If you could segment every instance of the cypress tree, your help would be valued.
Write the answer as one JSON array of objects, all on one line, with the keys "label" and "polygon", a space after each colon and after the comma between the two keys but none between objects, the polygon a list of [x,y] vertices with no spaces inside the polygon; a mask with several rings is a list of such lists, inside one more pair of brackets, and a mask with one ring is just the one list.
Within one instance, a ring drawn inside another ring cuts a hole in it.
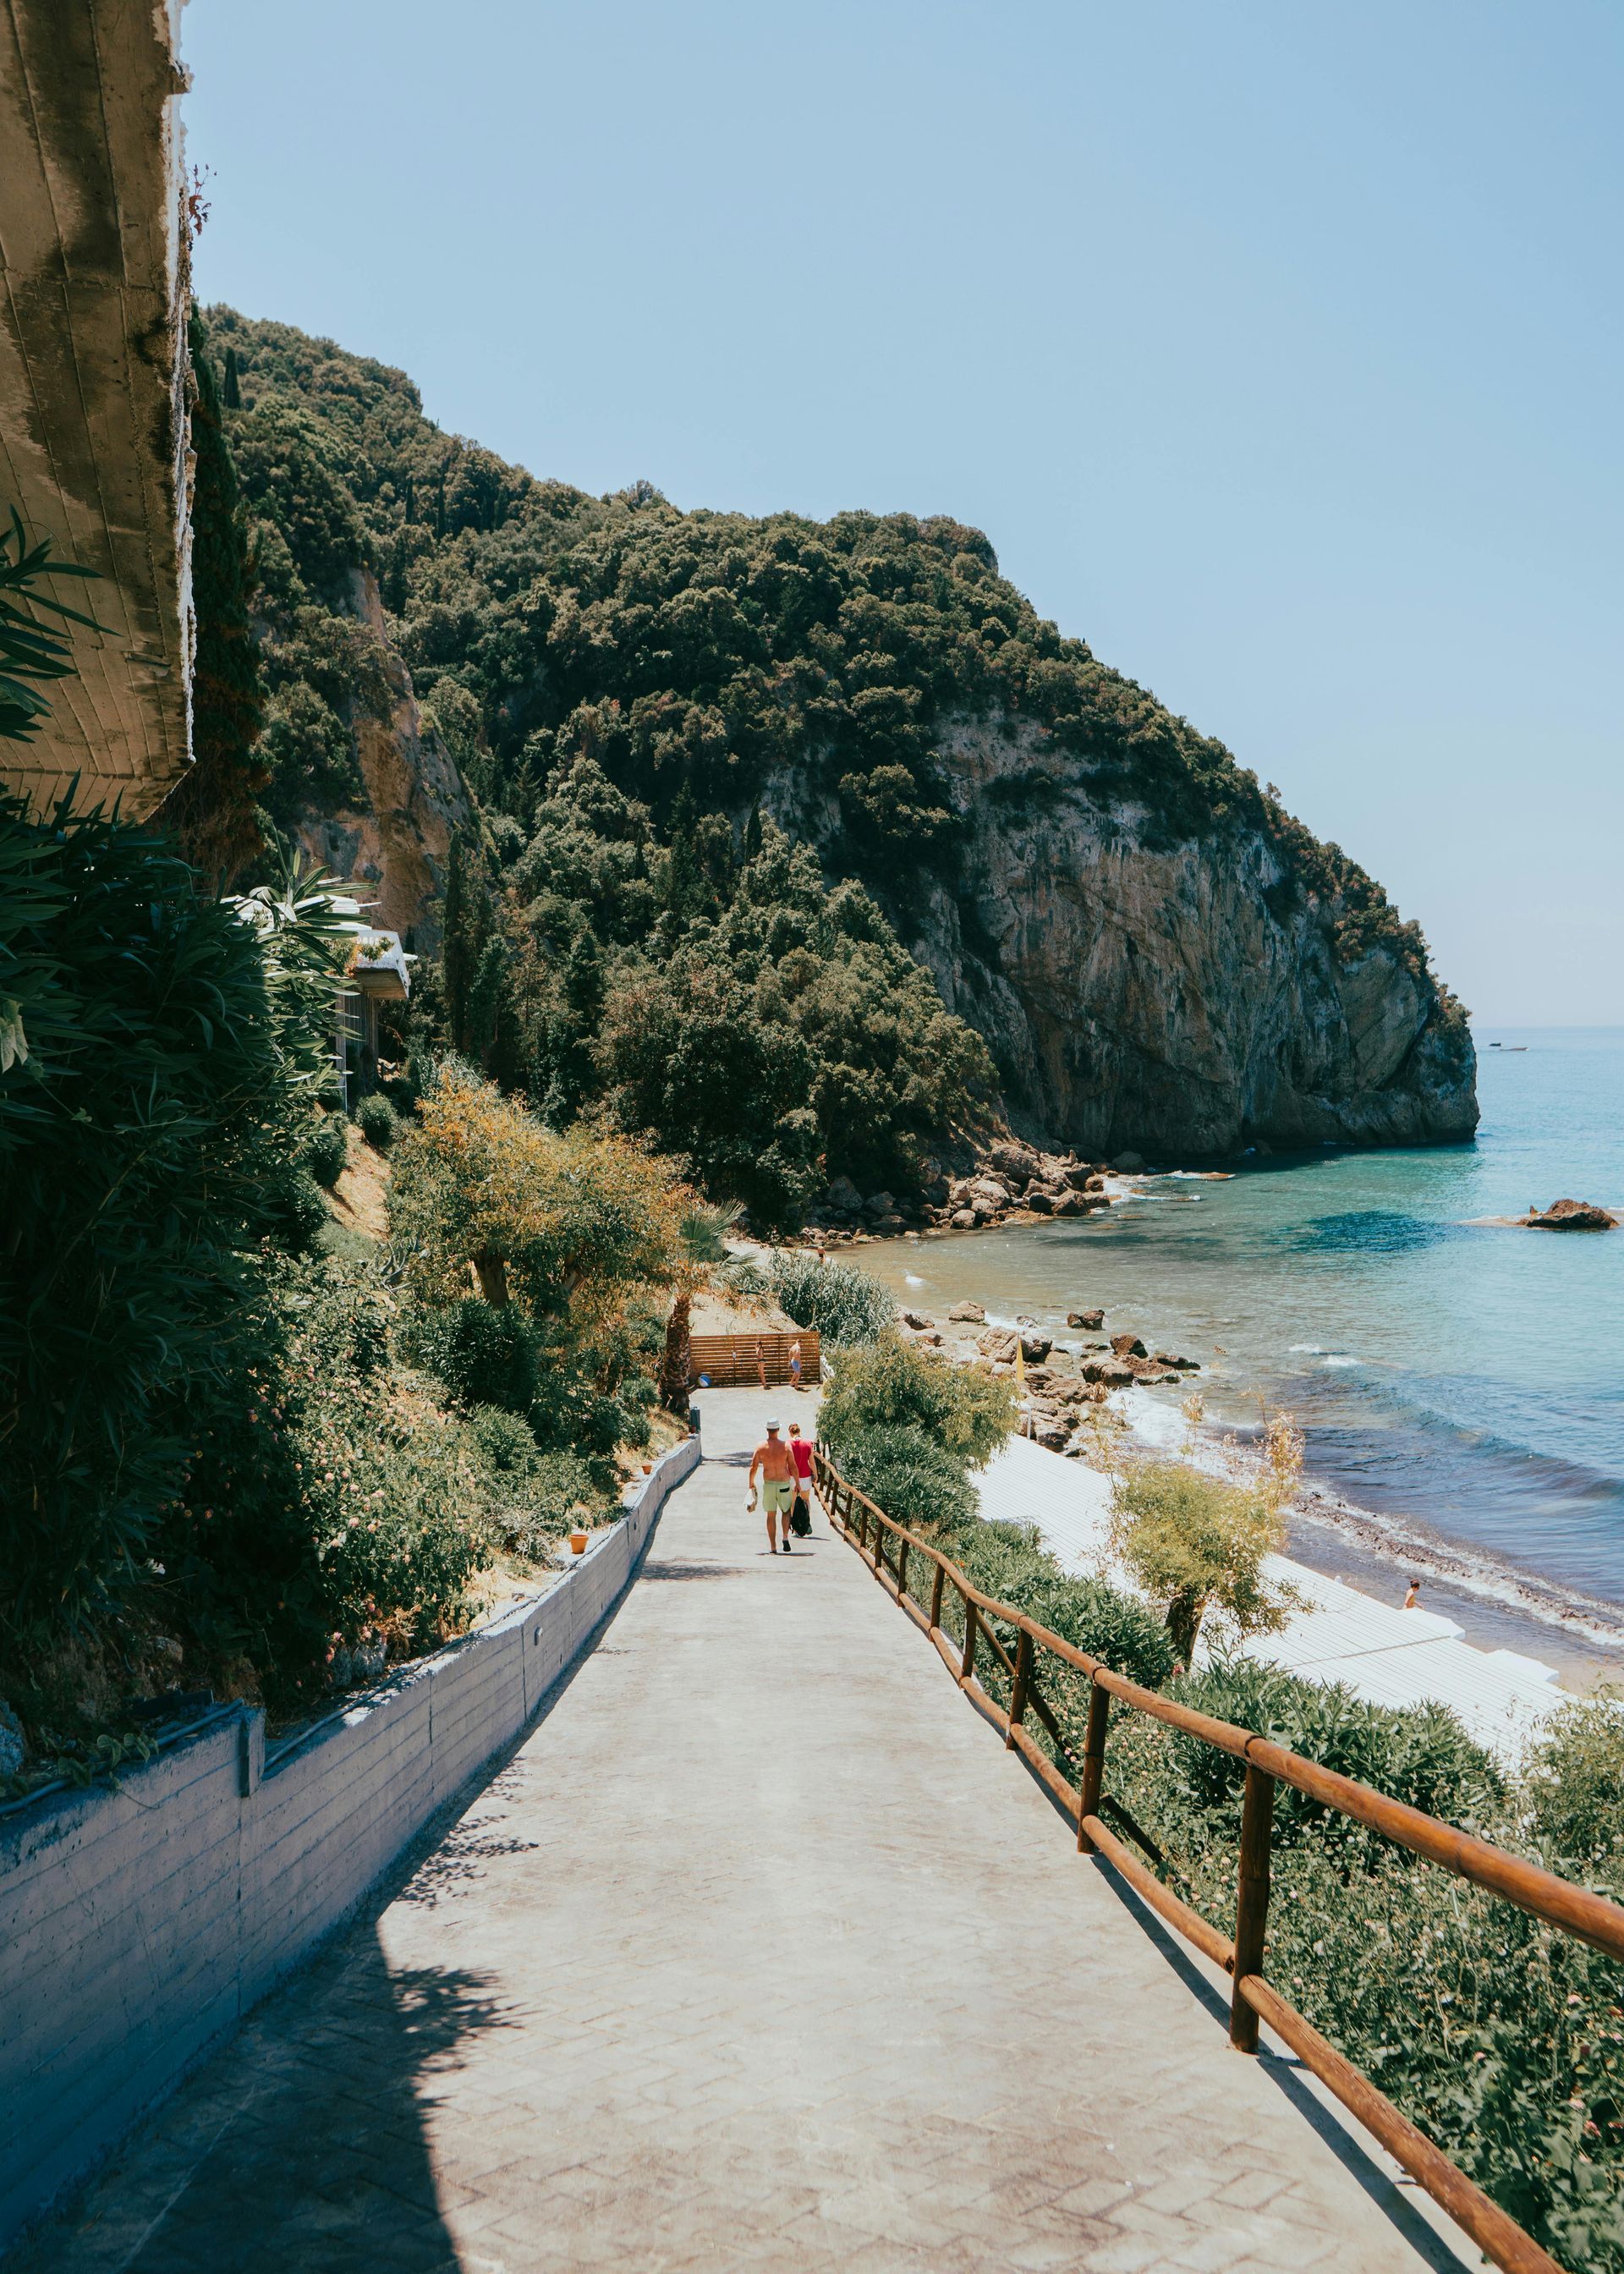
[{"label": "cypress tree", "polygon": [[415,481],[410,473],[406,476],[403,501],[403,522],[409,525],[416,519],[415,499]]},{"label": "cypress tree", "polygon": [[686,782],[678,795],[673,811],[665,884],[665,906],[675,915],[680,918],[697,912],[703,900],[703,879],[695,840],[697,811],[691,791]]},{"label": "cypress tree", "polygon": [[763,826],[760,802],[753,802],[744,834],[744,855],[747,862],[755,860],[760,854],[763,847]]},{"label": "cypress tree", "polygon": [[552,1021],[549,1050],[553,1068],[544,1110],[549,1122],[558,1127],[575,1118],[597,1086],[597,1070],[592,1050],[601,1022],[605,991],[602,952],[590,924],[587,924],[572,943],[560,976],[558,1007]]},{"label": "cypress tree", "polygon": [[250,580],[244,516],[235,464],[223,424],[222,395],[207,353],[207,334],[194,312],[189,322],[188,342],[195,392],[191,430],[195,459],[192,508],[192,585],[196,641],[192,699],[193,764],[162,808],[162,817],[175,831],[187,856],[222,890],[264,846],[255,801],[268,776],[254,754],[265,710],[259,648],[249,621]]},{"label": "cypress tree", "polygon": [[442,960],[450,1042],[454,1049],[460,1049],[464,1027],[470,977],[465,925],[464,855],[462,838],[454,836],[450,847],[442,918]]},{"label": "cypress tree", "polygon": [[228,345],[225,359],[222,398],[224,407],[230,410],[241,408],[241,400],[238,364],[235,347]]}]

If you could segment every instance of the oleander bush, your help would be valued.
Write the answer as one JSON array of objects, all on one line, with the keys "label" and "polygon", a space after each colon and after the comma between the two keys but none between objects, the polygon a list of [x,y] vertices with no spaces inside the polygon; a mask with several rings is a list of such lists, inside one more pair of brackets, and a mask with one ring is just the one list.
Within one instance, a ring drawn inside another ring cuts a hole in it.
[{"label": "oleander bush", "polygon": [[1012,1432],[1018,1413],[1011,1384],[978,1367],[959,1367],[945,1356],[904,1341],[894,1329],[885,1329],[868,1345],[838,1352],[819,1413],[819,1434],[838,1465],[847,1441],[861,1432],[914,1427],[955,1460],[961,1476],[982,1467]]},{"label": "oleander bush", "polygon": [[820,1261],[816,1253],[803,1248],[775,1252],[769,1265],[768,1282],[772,1299],[796,1324],[816,1331],[826,1346],[868,1344],[897,1321],[897,1306],[889,1291],[871,1275],[841,1261]]},{"label": "oleander bush", "polygon": [[916,1423],[853,1427],[842,1433],[837,1458],[842,1475],[894,1519],[914,1529],[936,1530],[974,1521],[978,1502],[962,1462]]}]

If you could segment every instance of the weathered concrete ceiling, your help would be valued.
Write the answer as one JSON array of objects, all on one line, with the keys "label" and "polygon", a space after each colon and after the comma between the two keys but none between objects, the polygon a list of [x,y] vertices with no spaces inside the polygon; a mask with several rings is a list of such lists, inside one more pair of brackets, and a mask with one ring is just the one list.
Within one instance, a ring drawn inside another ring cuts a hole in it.
[{"label": "weathered concrete ceiling", "polygon": [[147,813],[189,764],[190,595],[184,353],[185,251],[181,234],[179,0],[0,0],[0,512],[14,501],[34,539],[48,534],[60,556],[96,568],[106,582],[63,581],[56,596],[95,616],[103,633],[72,629],[78,674],[50,688],[51,715],[32,743],[0,745],[0,775],[44,805],[78,773],[86,797],[122,798],[127,813]]}]

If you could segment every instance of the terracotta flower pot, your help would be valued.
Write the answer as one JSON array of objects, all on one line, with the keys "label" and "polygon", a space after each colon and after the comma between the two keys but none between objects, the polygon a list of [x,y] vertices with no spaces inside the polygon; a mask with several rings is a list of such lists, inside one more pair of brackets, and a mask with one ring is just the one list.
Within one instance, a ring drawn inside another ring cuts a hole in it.
[{"label": "terracotta flower pot", "polygon": [[647,1476],[650,1474],[653,1464],[649,1460],[643,1460],[641,1465],[643,1475]]},{"label": "terracotta flower pot", "polygon": [[585,1529],[577,1528],[572,1531],[569,1536],[572,1553],[578,1555],[583,1553],[587,1545],[589,1534]]}]

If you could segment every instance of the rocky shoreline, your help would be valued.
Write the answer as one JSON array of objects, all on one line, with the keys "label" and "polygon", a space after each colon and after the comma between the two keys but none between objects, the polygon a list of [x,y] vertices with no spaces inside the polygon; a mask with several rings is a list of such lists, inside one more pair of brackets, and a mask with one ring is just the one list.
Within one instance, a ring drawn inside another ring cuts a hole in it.
[{"label": "rocky shoreline", "polygon": [[[1199,1383],[1198,1362],[1147,1344],[1130,1329],[1106,1335],[1107,1314],[1101,1306],[1080,1306],[1068,1313],[1067,1325],[1077,1338],[1062,1340],[1031,1319],[991,1319],[981,1302],[964,1299],[935,1314],[910,1306],[900,1310],[900,1329],[906,1338],[936,1349],[958,1363],[981,1365],[1001,1378],[1013,1379],[1019,1349],[1023,1385],[1022,1426],[1035,1442],[1065,1457],[1098,1462],[1109,1441],[1090,1411],[1109,1404],[1114,1393]],[[1311,1479],[1304,1481],[1288,1514],[1294,1523],[1342,1540],[1358,1553],[1392,1569],[1395,1585],[1417,1576],[1607,1654],[1624,1653],[1624,1608],[1447,1541],[1420,1523],[1365,1510]],[[1216,1426],[1197,1422],[1192,1442],[1184,1413],[1163,1404],[1118,1398],[1114,1408],[1126,1442],[1142,1453],[1170,1453],[1177,1422],[1181,1455],[1214,1472],[1245,1481],[1261,1457]],[[1103,1204],[1123,1196],[1124,1186],[1112,1175]],[[1005,1211],[1005,1221],[1036,1220],[1017,1204]]]},{"label": "rocky shoreline", "polygon": [[896,1199],[888,1190],[864,1195],[846,1177],[837,1178],[808,1213],[807,1235],[829,1245],[853,1243],[928,1229],[971,1231],[1010,1222],[1081,1216],[1109,1206],[1109,1168],[1132,1174],[1145,1166],[1137,1155],[1124,1154],[1113,1163],[1085,1162],[1074,1154],[1048,1154],[1013,1137],[1004,1137],[982,1147],[962,1172],[956,1174],[936,1159],[926,1162],[919,1198]]}]

